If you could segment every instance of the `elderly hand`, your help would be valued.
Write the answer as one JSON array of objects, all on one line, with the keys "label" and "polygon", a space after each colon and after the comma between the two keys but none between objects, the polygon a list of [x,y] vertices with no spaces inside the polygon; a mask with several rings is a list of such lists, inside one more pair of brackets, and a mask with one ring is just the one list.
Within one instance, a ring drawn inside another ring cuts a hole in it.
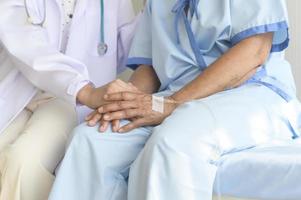
[{"label": "elderly hand", "polygon": [[[131,83],[127,83],[121,80],[118,79],[108,84],[103,88],[101,92],[100,90],[96,96],[102,98],[102,102],[105,103],[105,101],[103,98],[103,97],[105,94],[109,94],[126,91],[135,92],[139,92],[137,88],[133,85]],[[110,121],[112,122],[112,127],[113,131],[117,131],[119,127],[119,120],[113,120],[107,121],[108,120],[103,120],[102,115],[101,113],[97,112],[97,110],[93,112],[86,117],[86,121],[87,121],[89,126],[93,126],[97,125],[98,122],[100,122],[100,131],[102,132],[106,130],[108,128]]]},{"label": "elderly hand", "polygon": [[139,127],[151,125],[157,125],[161,123],[165,118],[169,116],[178,105],[179,104],[169,97],[164,100],[164,113],[153,111],[152,106],[152,95],[142,93],[124,92],[117,93],[104,95],[104,99],[109,102],[108,104],[101,106],[98,110],[99,113],[103,115],[103,119],[107,121],[116,120],[127,119],[132,122],[122,127],[117,131],[120,133],[124,133],[132,130]]}]

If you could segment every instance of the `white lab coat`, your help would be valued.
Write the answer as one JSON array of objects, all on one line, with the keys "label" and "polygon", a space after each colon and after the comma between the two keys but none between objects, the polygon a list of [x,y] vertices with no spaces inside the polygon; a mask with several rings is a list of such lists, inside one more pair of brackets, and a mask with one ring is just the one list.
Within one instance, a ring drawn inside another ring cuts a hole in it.
[{"label": "white lab coat", "polygon": [[60,0],[46,0],[46,5],[43,4],[44,0],[27,0],[28,10],[33,20],[40,21],[43,17],[44,8],[46,7],[46,20],[43,27],[30,24],[25,11],[24,0],[1,0],[0,5],[0,96],[0,134],[10,123],[24,108],[30,101],[38,90],[43,90],[51,93],[56,96],[76,105],[76,95],[80,88],[89,82],[93,83],[97,86],[101,86],[115,79],[117,72],[122,70],[137,20],[136,20],[132,5],[131,0],[105,0],[105,38],[109,47],[106,56],[99,56],[96,49],[100,39],[100,0],[77,0],[76,6],[72,23],[66,52],[60,53],[60,45],[62,38],[62,24],[63,16]]}]

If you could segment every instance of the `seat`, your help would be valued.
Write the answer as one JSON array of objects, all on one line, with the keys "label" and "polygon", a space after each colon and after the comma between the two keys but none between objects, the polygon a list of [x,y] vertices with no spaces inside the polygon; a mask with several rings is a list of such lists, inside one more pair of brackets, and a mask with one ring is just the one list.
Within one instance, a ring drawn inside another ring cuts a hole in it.
[{"label": "seat", "polygon": [[[298,139],[293,141],[289,142],[264,145],[245,151],[235,153],[224,156],[220,161],[218,170],[215,182],[214,193],[218,195],[234,197],[244,199],[260,199],[283,200],[301,200],[301,140]],[[226,198],[221,198],[222,200]]]}]

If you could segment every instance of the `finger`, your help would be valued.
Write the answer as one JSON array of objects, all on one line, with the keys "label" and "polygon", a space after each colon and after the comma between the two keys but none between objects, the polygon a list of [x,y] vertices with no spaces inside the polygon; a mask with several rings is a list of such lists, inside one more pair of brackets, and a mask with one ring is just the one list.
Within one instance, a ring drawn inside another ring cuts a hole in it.
[{"label": "finger", "polygon": [[101,132],[105,132],[108,128],[110,123],[111,122],[107,121],[102,120],[100,124],[99,131]]},{"label": "finger", "polygon": [[138,89],[133,83],[129,82],[128,84],[131,88]]},{"label": "finger", "polygon": [[133,109],[138,107],[138,104],[134,101],[119,101],[111,103],[101,106],[98,110],[99,113],[105,113],[118,111],[128,109]]},{"label": "finger", "polygon": [[130,86],[131,89],[137,89],[137,87],[130,82],[129,81],[128,86]]},{"label": "finger", "polygon": [[103,116],[104,120],[108,121],[117,120],[126,119],[130,119],[135,117],[139,117],[141,116],[141,112],[140,109],[125,109],[127,110],[118,111],[110,113],[108,113]]},{"label": "finger", "polygon": [[93,116],[98,112],[96,111],[91,112],[88,116],[85,117],[85,121],[87,121],[91,120]]},{"label": "finger", "polygon": [[137,94],[129,92],[118,92],[120,93],[116,93],[108,94],[104,95],[104,99],[108,101],[131,101],[136,99],[137,98]]},{"label": "finger", "polygon": [[113,132],[117,132],[119,130],[120,126],[120,120],[113,120],[112,123],[112,128]]},{"label": "finger", "polygon": [[118,130],[118,133],[125,133],[137,128],[144,126],[148,125],[147,124],[147,123],[145,119],[146,118],[141,118],[137,119],[126,125],[122,127]]},{"label": "finger", "polygon": [[130,85],[126,82],[123,81],[119,79],[115,82],[120,86],[118,87],[123,88],[123,92],[125,90],[126,91],[131,89]]},{"label": "finger", "polygon": [[102,114],[101,114],[97,112],[96,112],[88,122],[88,125],[93,127],[94,125],[95,127],[97,123],[101,120],[102,116]]}]

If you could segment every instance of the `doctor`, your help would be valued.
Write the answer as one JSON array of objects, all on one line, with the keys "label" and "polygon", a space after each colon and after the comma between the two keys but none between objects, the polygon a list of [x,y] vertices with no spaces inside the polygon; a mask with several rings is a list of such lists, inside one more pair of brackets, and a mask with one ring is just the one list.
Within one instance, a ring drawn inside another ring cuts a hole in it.
[{"label": "doctor", "polygon": [[[131,0],[17,0],[1,0],[0,5],[0,132],[0,167],[1,185],[0,200],[37,200],[46,199],[52,185],[54,171],[63,156],[65,144],[70,130],[77,124],[75,108],[76,104],[80,120],[90,111],[88,107],[93,109],[103,104],[102,97],[105,92],[130,91],[131,87],[118,80],[112,82],[115,78],[117,73],[122,71],[136,22]],[[113,123],[118,127],[117,120]]]}]

